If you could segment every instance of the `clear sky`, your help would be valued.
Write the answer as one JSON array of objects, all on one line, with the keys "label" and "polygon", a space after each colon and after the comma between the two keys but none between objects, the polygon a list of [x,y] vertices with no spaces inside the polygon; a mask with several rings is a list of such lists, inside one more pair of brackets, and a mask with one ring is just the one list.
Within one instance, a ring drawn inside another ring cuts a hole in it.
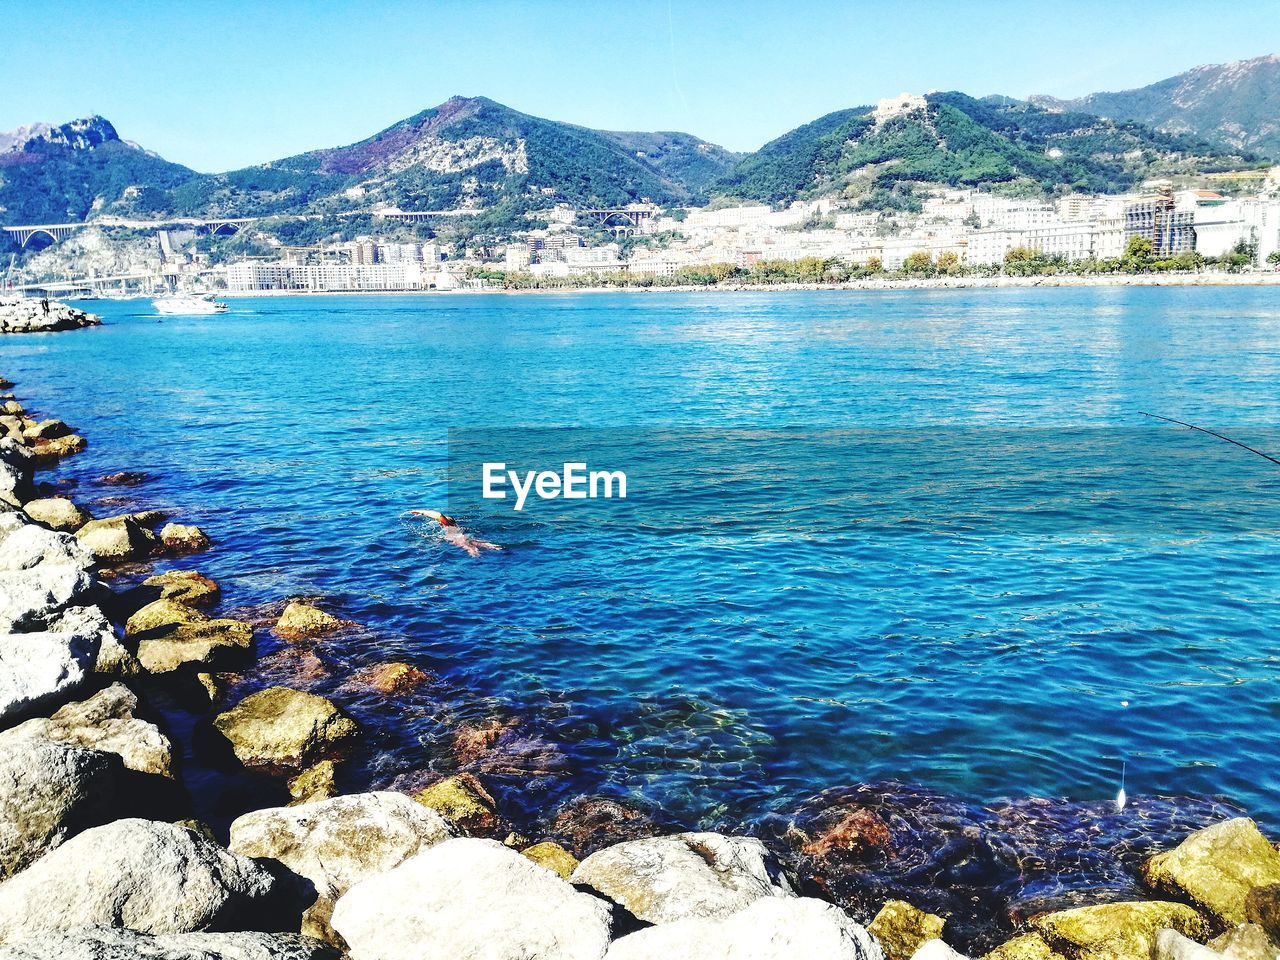
[{"label": "clear sky", "polygon": [[1018,0],[813,0],[470,0],[368,0],[358,3],[339,0],[0,0],[0,131],[35,121],[60,122],[97,112],[113,122],[122,136],[199,170],[224,170],[359,139],[456,94],[484,95],[536,115],[602,128],[681,130],[744,151],[832,110],[907,91],[954,88],[974,95],[1050,93],[1065,96],[1144,85],[1194,66],[1280,52],[1280,21],[1274,0],[1213,4],[1200,0],[1075,0],[1050,4]]}]

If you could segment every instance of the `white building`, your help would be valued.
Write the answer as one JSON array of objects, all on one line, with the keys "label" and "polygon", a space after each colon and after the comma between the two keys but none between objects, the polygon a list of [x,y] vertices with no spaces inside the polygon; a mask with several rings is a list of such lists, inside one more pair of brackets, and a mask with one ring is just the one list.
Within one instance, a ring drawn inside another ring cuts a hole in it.
[{"label": "white building", "polygon": [[293,264],[278,262],[244,261],[229,266],[227,272],[228,287],[233,293],[269,290],[325,291],[402,291],[425,289],[431,282],[425,279],[421,265],[414,263],[384,264],[343,264],[339,263]]}]

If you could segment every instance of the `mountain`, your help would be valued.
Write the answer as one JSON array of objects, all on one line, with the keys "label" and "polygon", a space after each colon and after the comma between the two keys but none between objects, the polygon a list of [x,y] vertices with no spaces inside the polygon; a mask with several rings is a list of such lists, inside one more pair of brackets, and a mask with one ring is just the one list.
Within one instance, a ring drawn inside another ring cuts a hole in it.
[{"label": "mountain", "polygon": [[93,214],[106,213],[135,216],[170,212],[172,190],[201,176],[188,168],[169,162],[119,138],[115,128],[104,118],[95,116],[60,125],[37,124],[0,134],[0,223],[55,223],[80,221]]},{"label": "mountain", "polygon": [[702,188],[737,158],[725,150],[683,133],[609,133],[530,116],[485,98],[455,97],[352,145],[311,152],[193,182],[175,192],[175,205],[189,212],[253,215],[269,212],[341,212],[391,204],[405,210],[486,209],[500,207],[521,212],[564,201],[578,206],[614,206],[645,199],[664,204],[689,202],[700,197]]},{"label": "mountain", "polygon": [[1280,56],[1272,55],[1220,65],[1204,65],[1142,88],[1118,92],[1095,93],[1078,99],[1063,100],[1048,96],[1033,96],[1030,101],[1048,109],[1084,112],[1124,120],[1137,121],[1166,132],[1191,134],[1238,151],[1252,151],[1280,161]]},{"label": "mountain", "polygon": [[1230,155],[1195,138],[1155,131],[1138,123],[1115,121],[1085,113],[1053,111],[1006,97],[991,97],[980,100],[955,92],[882,101],[878,108],[857,108],[833,113],[781,136],[748,157],[710,189],[727,196],[771,202],[847,191],[854,195],[897,182],[941,183],[956,186],[1019,184],[1044,191],[1063,186],[1082,191],[1116,192],[1131,188],[1148,177],[1237,167],[1248,162],[1246,157]]}]

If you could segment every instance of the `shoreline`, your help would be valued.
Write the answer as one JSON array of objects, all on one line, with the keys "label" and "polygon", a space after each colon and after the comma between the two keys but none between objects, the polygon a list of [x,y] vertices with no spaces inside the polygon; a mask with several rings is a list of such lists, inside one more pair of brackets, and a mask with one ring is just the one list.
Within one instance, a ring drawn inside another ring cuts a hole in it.
[{"label": "shoreline", "polygon": [[[213,545],[198,528],[153,532],[165,519],[148,510],[93,520],[74,514],[67,487],[37,485],[35,471],[73,455],[86,442],[58,420],[35,421],[14,397],[0,443],[0,478],[9,478],[11,499],[0,513],[0,562],[16,555],[12,537],[37,541],[44,552],[30,569],[75,585],[55,606],[26,609],[13,623],[18,645],[46,636],[81,674],[0,713],[0,745],[22,763],[31,750],[65,750],[89,764],[97,754],[119,755],[134,773],[163,778],[173,756],[186,754],[178,726],[157,727],[136,694],[158,684],[193,710],[196,725],[222,741],[228,763],[270,778],[300,806],[253,806],[237,818],[217,856],[267,858],[311,883],[321,898],[307,905],[287,936],[308,933],[337,946],[345,938],[359,960],[378,957],[379,940],[410,936],[368,901],[386,897],[414,916],[415,931],[456,920],[474,886],[426,897],[412,866],[492,880],[515,878],[536,890],[551,919],[586,944],[581,956],[648,958],[670,950],[668,931],[687,946],[699,934],[678,924],[711,925],[718,940],[728,937],[735,917],[752,931],[778,929],[813,938],[808,951],[776,955],[873,960],[878,941],[904,960],[930,940],[996,948],[995,960],[1026,956],[1051,959],[1097,947],[1071,926],[1061,903],[1002,901],[998,908],[1023,918],[991,929],[989,907],[981,923],[961,912],[973,891],[897,887],[906,902],[885,895],[886,874],[864,888],[865,874],[930,855],[970,832],[1008,830],[993,851],[1021,838],[1031,856],[1032,835],[1019,833],[1019,817],[1043,817],[1047,800],[1011,801],[1012,816],[975,804],[960,817],[955,799],[895,784],[833,788],[755,836],[679,832],[660,823],[661,813],[606,797],[583,797],[576,810],[545,811],[543,823],[508,821],[503,795],[466,770],[406,789],[340,794],[334,767],[361,741],[342,705],[302,690],[269,686],[235,701],[232,675],[249,676],[264,663],[253,644],[255,630],[270,630],[292,652],[360,627],[313,603],[284,599],[253,621],[205,611],[230,603],[184,559],[185,574],[143,578],[130,564],[190,557]],[[1148,867],[1149,857],[1181,840],[1201,846],[1191,820],[1220,820],[1232,810],[1208,805],[1190,817],[1172,801],[1134,800],[1138,819],[1167,819],[1165,843],[1138,847],[1139,860],[1116,860],[1135,874],[1125,894],[1149,893],[1140,910],[1103,907],[1120,889],[1099,893],[1100,903],[1075,904],[1114,935],[1136,935],[1148,949],[1163,926],[1201,941],[1240,930],[1252,889],[1208,897],[1201,888],[1188,889],[1190,869]],[[68,827],[53,842],[35,837],[35,858],[12,873],[41,879],[49,862],[87,847],[75,838],[116,830],[131,817],[190,813],[151,782],[107,792],[121,804],[101,825]],[[1244,857],[1280,884],[1280,856],[1249,823],[1238,819],[1208,828],[1221,860]],[[389,662],[378,675],[360,680],[390,702],[427,679],[412,663]],[[504,728],[461,724],[451,729],[453,751],[485,756],[502,747]],[[1119,815],[1111,803],[1058,804],[1054,814],[1070,812],[1082,830]],[[312,834],[354,829],[372,851],[347,848],[318,857]],[[197,829],[153,827],[168,839],[216,856]],[[0,944],[12,936],[3,919],[17,908],[0,882]],[[211,924],[258,935],[246,919],[219,915]],[[1104,838],[1090,834],[1072,853],[1099,857]],[[82,707],[115,690],[108,719]],[[278,727],[280,716],[314,716],[303,732]],[[273,947],[310,949],[309,957],[325,956],[319,943],[279,942]],[[61,629],[71,612],[82,611],[91,628]],[[526,939],[490,955],[518,957]],[[965,863],[989,855],[976,846],[962,851]],[[1001,954],[1001,941],[1039,952]],[[111,484],[140,484],[136,474],[119,473]],[[827,935],[837,938],[848,952],[829,953]],[[16,742],[18,720],[37,726]],[[54,736],[72,725],[74,747]],[[956,957],[939,944],[932,957]],[[141,582],[121,592],[110,584]],[[592,905],[608,903],[611,919]],[[761,911],[757,899],[783,913]],[[1117,824],[1127,849],[1133,839]]]},{"label": "shoreline", "polygon": [[596,285],[525,288],[492,287],[445,290],[289,290],[223,291],[218,294],[228,300],[295,296],[302,297],[334,295],[387,296],[527,294],[673,293],[729,292],[734,293],[759,293],[936,290],[1120,287],[1155,287],[1280,286],[1280,272],[1259,272],[1237,274],[1130,274],[1083,276],[975,277],[944,277],[858,280],[839,283],[783,284],[756,284],[734,283],[703,285]]}]

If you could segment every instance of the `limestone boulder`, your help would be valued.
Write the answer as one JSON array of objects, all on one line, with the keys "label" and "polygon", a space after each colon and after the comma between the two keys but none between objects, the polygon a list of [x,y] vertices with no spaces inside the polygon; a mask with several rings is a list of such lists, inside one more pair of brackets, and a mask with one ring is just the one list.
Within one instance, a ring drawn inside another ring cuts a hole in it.
[{"label": "limestone boulder", "polygon": [[552,841],[546,841],[527,847],[521,851],[523,855],[535,863],[545,867],[568,881],[571,877],[573,872],[578,866],[580,861],[561,845]]},{"label": "limestone boulder", "polygon": [[293,600],[285,607],[274,628],[274,632],[285,639],[296,640],[317,637],[340,627],[343,623],[340,619],[313,605]]},{"label": "limestone boulder", "polygon": [[28,451],[20,440],[12,437],[0,438],[0,501],[13,506],[20,506],[34,497],[33,477],[35,463],[33,455]]},{"label": "limestone boulder", "polygon": [[88,521],[76,531],[75,536],[96,561],[103,563],[118,563],[147,558],[153,551],[156,543],[154,534],[129,516],[119,516]]},{"label": "limestone boulder", "polygon": [[349,946],[352,960],[421,960],[426,956],[465,960],[601,960],[609,945],[611,922],[609,906],[495,841],[459,837],[438,843],[391,870],[359,882],[338,900],[332,919],[333,926]]},{"label": "limestone boulder", "polygon": [[910,960],[969,960],[966,956],[957,951],[940,939],[931,939],[920,946],[918,950],[911,956]]},{"label": "limestone boulder", "polygon": [[87,827],[97,826],[120,812],[126,774],[119,756],[39,739],[30,741],[6,740],[0,743],[0,879],[4,879],[27,867],[43,854]]},{"label": "limestone boulder", "polygon": [[945,924],[945,919],[919,909],[909,903],[899,900],[889,900],[881,909],[867,928],[882,947],[888,960],[908,960],[928,941],[941,939]]},{"label": "limestone boulder", "polygon": [[456,827],[399,792],[378,792],[337,797],[297,806],[259,810],[240,817],[230,826],[230,851],[251,858],[271,858],[313,883],[317,898],[304,917],[303,932],[332,940],[329,922],[335,901],[356,883],[389,870],[431,846],[458,835]]},{"label": "limestone boulder", "polygon": [[172,748],[170,742],[155,725],[133,716],[138,707],[138,698],[123,684],[115,683],[84,701],[65,705],[48,718],[34,718],[0,734],[0,744],[35,738],[113,753],[120,756],[126,768],[143,773],[172,778]]},{"label": "limestone boulder", "polygon": [[28,439],[56,439],[70,435],[73,431],[66,423],[58,419],[47,419],[39,422],[24,432]]},{"label": "limestone boulder", "polygon": [[882,960],[884,953],[867,931],[834,905],[812,898],[762,898],[735,913],[719,919],[691,918],[643,929],[614,941],[607,954],[607,960],[779,960]]},{"label": "limestone boulder", "polygon": [[0,944],[17,941],[48,931],[70,931],[87,926],[119,926],[145,933],[182,933],[211,929],[234,929],[241,924],[254,924],[275,883],[270,873],[252,861],[228,852],[198,832],[174,824],[138,819],[123,819],[79,833],[0,886]]},{"label": "limestone boulder", "polygon": [[91,519],[91,515],[68,498],[53,497],[31,500],[25,504],[24,511],[31,519],[56,531],[73,533]]},{"label": "limestone boulder", "polygon": [[413,794],[413,799],[419,803],[438,812],[447,819],[471,833],[489,835],[503,832],[504,825],[498,813],[495,801],[476,776],[469,774],[459,774],[441,780]]},{"label": "limestone boulder", "polygon": [[0,720],[11,720],[39,709],[58,704],[72,696],[83,684],[98,662],[104,643],[115,641],[110,626],[96,608],[73,607],[53,617],[45,630],[0,633]]},{"label": "limestone boulder", "polygon": [[1245,899],[1252,888],[1280,883],[1280,854],[1262,834],[1253,819],[1237,818],[1194,832],[1175,849],[1148,859],[1143,868],[1144,879],[1153,889],[1197,904],[1222,923],[1234,924],[1246,921]]},{"label": "limestone boulder", "polygon": [[1151,960],[1224,960],[1223,954],[1187,938],[1172,929],[1164,929],[1157,933],[1154,947],[1151,954]]},{"label": "limestone boulder", "polygon": [[1197,941],[1204,941],[1210,932],[1208,923],[1196,910],[1184,904],[1160,901],[1136,901],[1081,907],[1049,914],[1032,919],[1031,926],[1054,950],[1076,960],[1150,960],[1158,931],[1168,928]]},{"label": "limestone boulder", "polygon": [[229,742],[238,759],[247,766],[284,770],[300,770],[319,760],[339,754],[349,747],[359,734],[358,724],[330,701],[320,696],[283,687],[271,687],[248,696],[233,708],[215,717],[214,726]]},{"label": "limestone boulder", "polygon": [[198,526],[173,523],[168,523],[160,531],[160,539],[164,547],[172,553],[189,553],[201,551],[207,549],[211,546],[211,540]]},{"label": "limestone boulder", "polygon": [[687,833],[671,836],[630,841],[600,850],[583,860],[572,874],[571,882],[591,888],[647,923],[660,924],[690,918],[718,919],[733,914],[761,897],[792,897],[796,895],[777,862],[756,838],[726,836],[714,833]]},{"label": "limestone boulder", "polygon": [[1209,948],[1218,952],[1227,960],[1276,960],[1280,955],[1280,945],[1259,924],[1246,923],[1236,926],[1208,943]]},{"label": "limestone boulder", "polygon": [[41,933],[0,949],[2,960],[338,960],[338,951],[316,940],[295,934],[246,932],[224,933],[196,933],[149,935],[126,929],[109,927],[89,927],[73,930]]}]

